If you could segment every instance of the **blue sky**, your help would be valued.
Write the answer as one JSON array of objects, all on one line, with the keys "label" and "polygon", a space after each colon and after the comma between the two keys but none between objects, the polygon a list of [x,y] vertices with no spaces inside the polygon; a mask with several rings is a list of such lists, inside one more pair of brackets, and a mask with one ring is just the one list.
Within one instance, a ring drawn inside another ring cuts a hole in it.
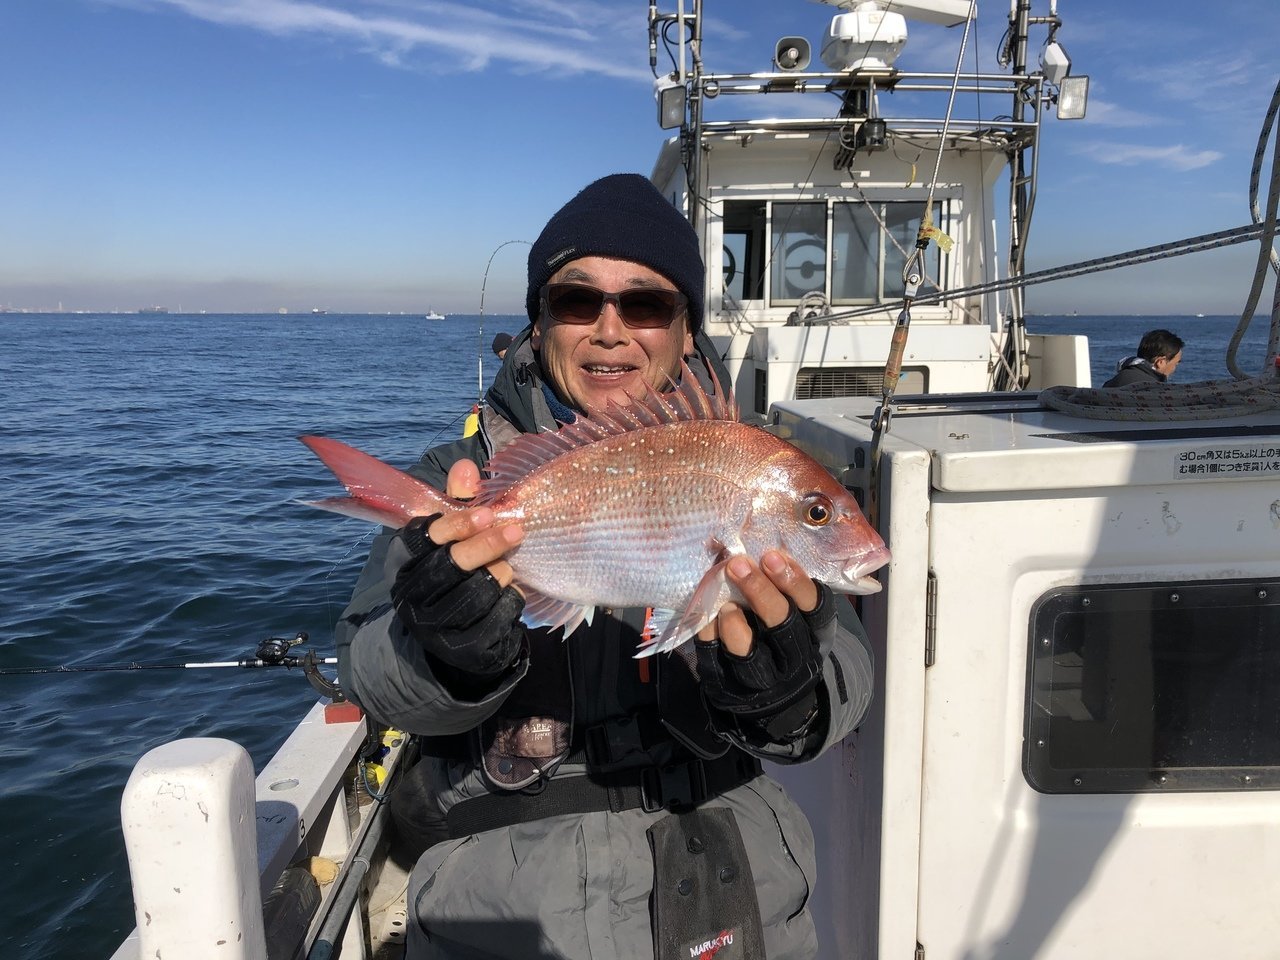
[{"label": "blue sky", "polygon": [[[483,304],[487,313],[522,312],[525,247],[503,241],[532,239],[558,205],[595,177],[624,169],[648,173],[664,135],[655,122],[645,23],[647,3],[636,0],[430,2],[426,0],[3,0],[0,17],[0,307],[130,310],[155,303],[186,310],[478,311],[486,264],[493,258]],[[1249,171],[1264,113],[1277,78],[1280,9],[1274,1],[1122,3],[1113,0],[1058,0],[1062,40],[1077,72],[1091,75],[1089,117],[1081,122],[1047,121],[1029,267],[1041,268],[1247,223]],[[1032,289],[1031,312],[1230,313],[1241,309],[1257,253],[1256,245]],[[808,36],[816,50],[834,9],[808,0],[708,0],[704,57],[710,69],[767,69],[775,39],[787,34]],[[912,23],[904,68],[947,70],[954,64],[961,31]],[[992,65],[1008,0],[979,0],[980,21],[967,64]]]}]

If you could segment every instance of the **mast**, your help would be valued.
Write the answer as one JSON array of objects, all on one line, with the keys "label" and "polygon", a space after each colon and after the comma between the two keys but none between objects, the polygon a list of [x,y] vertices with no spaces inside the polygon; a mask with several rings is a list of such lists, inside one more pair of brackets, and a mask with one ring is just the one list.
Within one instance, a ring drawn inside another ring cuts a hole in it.
[{"label": "mast", "polygon": [[[702,212],[699,200],[701,192],[702,151],[701,147],[703,102],[701,45],[702,39],[702,0],[693,0],[693,10],[691,16],[691,35],[686,54],[684,42],[685,30],[685,18],[682,0],[680,7],[681,51],[679,80],[687,85],[688,93],[688,127],[682,130],[683,149],[688,181],[687,216],[692,226],[697,230]],[[693,68],[686,74],[686,63],[690,63]]]},{"label": "mast", "polygon": [[[1038,140],[1038,125],[1030,139],[1017,135],[1010,159],[1009,255],[1007,272],[1010,279],[1022,276],[1025,271],[1026,242],[1034,200],[1035,144]],[[1022,288],[1014,286],[1009,292],[1009,314],[1005,332],[1005,354],[1014,372],[1014,382],[1006,386],[1017,388],[1023,386],[1027,377],[1024,334],[1025,314]],[[1025,78],[1027,73],[1027,55],[1031,0],[1012,0],[1007,51],[1012,60],[1011,71],[1014,78]],[[1016,131],[1026,118],[1028,98],[1035,102],[1037,119],[1039,112],[1039,98],[1035,83],[1028,79],[1015,86],[1011,113]],[[1027,149],[1032,151],[1032,173],[1027,170]]]}]

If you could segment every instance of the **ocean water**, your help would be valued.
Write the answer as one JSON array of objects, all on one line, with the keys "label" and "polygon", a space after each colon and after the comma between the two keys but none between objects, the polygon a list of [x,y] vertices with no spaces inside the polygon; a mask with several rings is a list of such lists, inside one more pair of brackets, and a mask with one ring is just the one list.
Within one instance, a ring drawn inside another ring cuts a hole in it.
[{"label": "ocean water", "polygon": [[[478,357],[486,384],[497,368],[488,346],[494,332],[520,330],[522,317],[468,317],[432,322],[405,316],[19,315],[0,315],[0,472],[4,492],[0,536],[0,667],[232,660],[250,656],[261,638],[307,632],[320,655],[332,654],[332,630],[365,556],[370,525],[300,506],[295,501],[339,492],[327,470],[294,438],[308,432],[340,438],[393,463],[408,464],[433,442],[456,436],[478,389]],[[134,924],[119,818],[120,793],[137,758],[163,741],[183,736],[225,737],[244,744],[260,770],[316,696],[298,671],[225,669],[0,676],[0,958],[107,958]],[[1035,317],[1028,322],[1032,332],[1082,332],[1092,336],[1093,380],[1100,384],[1148,328],[1167,326],[1188,341],[1178,381],[1226,376],[1225,351],[1234,317]],[[1265,318],[1258,319],[1241,353],[1245,364],[1260,368],[1266,341]]]},{"label": "ocean water", "polygon": [[[1136,354],[1139,341],[1146,331],[1161,328],[1172,332],[1184,340],[1183,358],[1175,373],[1174,382],[1179,383],[1228,378],[1227,346],[1240,321],[1240,316],[1153,316],[1131,317],[1103,316],[1040,316],[1027,318],[1027,327],[1031,333],[1067,333],[1084,334],[1089,338],[1092,384],[1098,387],[1114,374],[1119,360]],[[1270,319],[1269,313],[1258,313],[1249,324],[1236,354],[1236,363],[1248,375],[1261,373],[1266,362]]]},{"label": "ocean water", "polygon": [[[4,492],[0,536],[0,667],[97,663],[219,661],[251,656],[261,638],[307,632],[319,655],[332,655],[332,629],[364,560],[371,525],[299,505],[294,501],[341,493],[334,478],[295,437],[311,432],[343,439],[393,463],[408,464],[439,438],[455,438],[477,392],[479,354],[486,383],[498,367],[488,348],[494,332],[520,330],[522,317],[484,317],[452,317],[442,322],[404,316],[2,315],[0,321],[0,476]],[[146,750],[178,736],[220,736],[245,744],[259,771],[316,696],[299,671],[276,668],[114,672],[0,677],[0,959],[107,957],[135,924],[119,820],[120,793],[134,763]]]}]

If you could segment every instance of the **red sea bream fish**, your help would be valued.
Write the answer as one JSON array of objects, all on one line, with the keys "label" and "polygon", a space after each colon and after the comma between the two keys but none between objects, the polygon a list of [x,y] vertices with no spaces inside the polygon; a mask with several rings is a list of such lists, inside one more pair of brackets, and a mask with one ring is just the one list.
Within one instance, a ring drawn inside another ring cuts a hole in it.
[{"label": "red sea bream fish", "polygon": [[679,388],[590,413],[554,432],[523,435],[491,457],[477,499],[465,502],[446,497],[422,481],[335,440],[311,436],[301,438],[345,485],[351,496],[312,502],[315,506],[398,528],[414,517],[487,505],[494,511],[496,524],[520,522],[526,532],[523,541],[507,555],[525,602],[523,620],[528,626],[565,627],[565,637],[599,607],[654,607],[647,634],[654,638],[638,655],[673,649],[703,627],[736,592],[724,574],[728,559],[741,553],[757,560],[766,549],[779,548],[793,556],[810,576],[841,592],[869,594],[881,588],[869,574],[888,562],[889,552],[852,497],[819,463],[787,442],[740,420],[733,399],[707,395],[686,367]]}]

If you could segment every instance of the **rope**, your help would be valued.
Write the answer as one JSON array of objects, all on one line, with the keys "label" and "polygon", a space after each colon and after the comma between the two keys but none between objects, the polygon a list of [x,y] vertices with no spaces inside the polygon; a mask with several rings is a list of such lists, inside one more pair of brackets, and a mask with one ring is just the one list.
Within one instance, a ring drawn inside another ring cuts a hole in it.
[{"label": "rope", "polygon": [[1255,377],[1242,380],[1217,380],[1186,384],[1161,383],[1137,384],[1123,388],[1082,388],[1057,386],[1041,391],[1038,396],[1040,403],[1054,410],[1087,419],[1147,421],[1223,419],[1248,415],[1280,408],[1280,382],[1272,378]]},{"label": "rope", "polygon": [[[1237,378],[1245,376],[1236,361],[1238,348],[1253,318],[1263,286],[1268,262],[1275,268],[1276,256],[1273,244],[1276,233],[1277,208],[1280,203],[1280,136],[1276,136],[1265,218],[1261,225],[1262,231],[1260,247],[1253,280],[1241,318],[1228,346],[1226,361],[1228,370]],[[1263,125],[1251,172],[1250,189],[1251,210],[1255,225],[1259,222],[1257,202],[1257,187],[1266,141],[1270,134],[1276,111],[1280,104],[1280,83],[1278,81]],[[1267,354],[1274,355],[1280,347],[1280,286],[1278,286],[1276,300],[1273,309]]]}]

